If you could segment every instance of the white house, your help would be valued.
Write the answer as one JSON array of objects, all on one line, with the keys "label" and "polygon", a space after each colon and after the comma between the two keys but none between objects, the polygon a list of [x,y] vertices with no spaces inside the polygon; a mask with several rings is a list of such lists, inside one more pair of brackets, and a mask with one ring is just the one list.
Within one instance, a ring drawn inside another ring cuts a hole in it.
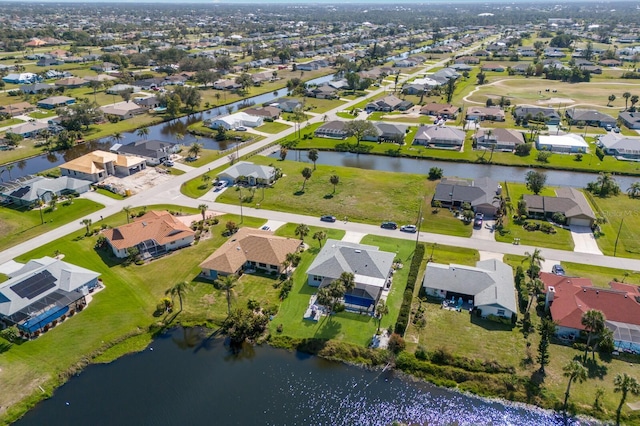
[{"label": "white house", "polygon": [[566,134],[564,135],[539,135],[536,144],[536,148],[539,150],[545,150],[554,152],[575,153],[586,153],[588,149],[588,144],[581,136],[574,134]]},{"label": "white house", "polygon": [[230,115],[219,117],[215,120],[213,120],[209,126],[210,128],[215,129],[222,127],[228,130],[234,129],[238,127],[257,127],[263,124],[263,117],[251,115],[247,114],[243,112],[238,112]]},{"label": "white house", "polygon": [[276,171],[274,167],[258,165],[244,161],[240,161],[218,174],[218,179],[225,181],[232,185],[240,181],[251,186],[262,184],[268,185],[274,182],[276,178]]}]

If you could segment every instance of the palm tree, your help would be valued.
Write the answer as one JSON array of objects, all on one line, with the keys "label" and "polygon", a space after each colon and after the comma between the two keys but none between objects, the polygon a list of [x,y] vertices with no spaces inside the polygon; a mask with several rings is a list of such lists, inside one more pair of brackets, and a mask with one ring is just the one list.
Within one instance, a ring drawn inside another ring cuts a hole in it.
[{"label": "palm tree", "polygon": [[529,266],[527,270],[530,279],[536,278],[539,271],[541,267],[541,262],[545,260],[541,255],[540,249],[535,248],[533,253],[525,252],[525,257],[521,263],[528,262]]},{"label": "palm tree", "polygon": [[575,360],[571,361],[563,367],[563,375],[569,378],[568,385],[565,393],[564,406],[564,411],[566,412],[568,400],[570,393],[571,384],[576,381],[580,383],[584,382],[587,378],[587,369],[578,361]]},{"label": "palm tree", "polygon": [[202,150],[202,144],[195,142],[190,146],[190,147],[188,151],[189,155],[193,158],[197,158],[199,154]]},{"label": "palm tree", "polygon": [[613,180],[610,173],[606,173],[600,172],[596,182],[600,187],[600,194],[601,196],[605,194],[605,188],[609,187],[609,186]]},{"label": "palm tree", "polygon": [[344,271],[346,272],[342,272],[338,280],[341,282],[344,287],[344,289],[348,292],[354,289],[356,284],[355,281],[355,277],[353,273]]},{"label": "palm tree", "polygon": [[625,373],[617,374],[614,379],[614,392],[618,392],[622,393],[620,402],[616,412],[616,425],[620,424],[621,411],[625,401],[628,394],[630,392],[634,395],[640,394],[640,385],[636,378],[630,376]]},{"label": "palm tree", "polygon": [[47,149],[50,153],[51,149],[50,142],[51,135],[52,135],[50,131],[46,129],[39,131],[40,138],[41,137],[45,140],[45,144],[47,147]]},{"label": "palm tree", "polygon": [[114,143],[118,143],[122,141],[124,138],[124,137],[121,132],[116,132],[111,136],[112,140]]},{"label": "palm tree", "polygon": [[308,153],[308,158],[313,162],[314,166],[313,170],[315,171],[316,169],[316,162],[318,159],[319,158],[318,151],[317,149],[310,149]]},{"label": "palm tree", "polygon": [[592,338],[594,334],[596,335],[601,333],[605,326],[605,319],[604,315],[601,311],[590,309],[583,314],[581,318],[581,323],[585,329],[588,333],[584,356],[584,360],[586,361],[589,348]]},{"label": "palm tree", "polygon": [[381,300],[376,306],[375,311],[376,311],[376,315],[378,318],[378,324],[377,333],[381,332],[380,331],[381,323],[383,316],[388,314],[389,313],[389,309],[385,302]]},{"label": "palm tree", "polygon": [[171,295],[172,299],[173,299],[176,294],[179,297],[180,311],[181,312],[183,308],[183,301],[182,297],[183,293],[187,290],[188,283],[185,281],[184,281],[176,283],[173,287],[165,291],[165,295]]},{"label": "palm tree", "polygon": [[634,108],[636,103],[640,100],[640,97],[637,95],[632,95],[630,99],[631,104],[632,108]]},{"label": "palm tree", "polygon": [[622,96],[625,100],[625,110],[629,109],[628,108],[628,101],[631,96],[631,93],[629,92],[624,92]]},{"label": "palm tree", "polygon": [[149,128],[147,127],[143,127],[139,129],[138,128],[137,135],[139,137],[141,137],[145,139],[146,140],[149,134]]},{"label": "palm tree", "polygon": [[208,205],[206,204],[200,204],[198,207],[201,213],[203,222],[205,221],[205,217],[207,209],[208,209]]},{"label": "palm tree", "polygon": [[636,198],[639,194],[640,196],[640,182],[634,182],[627,190],[628,195],[632,198]]},{"label": "palm tree", "polygon": [[92,224],[92,220],[88,218],[81,220],[81,224],[85,225],[86,229],[86,235],[89,235],[90,233],[90,227]]},{"label": "palm tree", "polygon": [[340,179],[339,176],[334,174],[330,176],[330,182],[333,186],[333,193],[335,193],[337,184],[339,184]]},{"label": "palm tree", "polygon": [[314,233],[313,238],[314,239],[318,240],[320,247],[321,249],[322,247],[322,241],[326,239],[327,238],[327,234],[326,231],[322,230],[321,230]]},{"label": "palm tree", "polygon": [[300,237],[300,238],[302,242],[307,235],[308,235],[309,231],[309,227],[305,224],[301,223],[296,227],[295,231],[295,235]]},{"label": "palm tree", "polygon": [[226,296],[228,308],[228,315],[232,314],[231,313],[231,300],[233,292],[233,288],[234,288],[239,278],[236,274],[232,274],[221,277],[215,280],[216,285],[222,290],[226,292]]},{"label": "palm tree", "polygon": [[304,179],[303,184],[301,191],[304,192],[305,186],[307,181],[312,175],[312,171],[310,168],[306,167],[302,170],[302,175]]},{"label": "palm tree", "polygon": [[123,207],[122,211],[125,212],[127,221],[127,225],[130,221],[130,219],[132,208],[129,204],[128,206]]},{"label": "palm tree", "polygon": [[611,106],[611,102],[615,101],[616,97],[614,94],[611,94],[608,98],[608,102],[607,106]]}]

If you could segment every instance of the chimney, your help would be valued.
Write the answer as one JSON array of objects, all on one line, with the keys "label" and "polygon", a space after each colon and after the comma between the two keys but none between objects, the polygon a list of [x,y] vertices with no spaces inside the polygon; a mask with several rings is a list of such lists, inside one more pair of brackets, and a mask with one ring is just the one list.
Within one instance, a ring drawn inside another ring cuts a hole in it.
[{"label": "chimney", "polygon": [[555,297],[555,289],[553,286],[549,286],[545,298],[545,310],[548,310]]}]

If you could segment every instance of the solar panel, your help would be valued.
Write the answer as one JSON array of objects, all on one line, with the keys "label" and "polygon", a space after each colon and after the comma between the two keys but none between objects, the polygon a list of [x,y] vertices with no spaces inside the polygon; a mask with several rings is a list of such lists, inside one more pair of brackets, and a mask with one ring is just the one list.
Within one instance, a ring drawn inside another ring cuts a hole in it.
[{"label": "solar panel", "polygon": [[30,299],[30,300],[48,290],[55,287],[56,278],[48,271],[42,271],[10,287],[19,297]]},{"label": "solar panel", "polygon": [[30,186],[26,186],[19,189],[10,194],[12,196],[17,198],[21,198],[22,197],[30,191]]}]

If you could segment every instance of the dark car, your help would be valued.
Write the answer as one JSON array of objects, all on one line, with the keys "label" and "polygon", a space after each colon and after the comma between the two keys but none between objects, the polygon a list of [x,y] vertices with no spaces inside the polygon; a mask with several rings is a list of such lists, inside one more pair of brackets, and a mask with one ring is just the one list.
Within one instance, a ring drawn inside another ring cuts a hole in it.
[{"label": "dark car", "polygon": [[563,267],[561,265],[557,264],[552,266],[552,273],[556,275],[560,275],[563,276],[565,275],[565,271]]},{"label": "dark car", "polygon": [[381,228],[386,229],[392,229],[394,230],[398,228],[397,224],[395,222],[387,221],[386,221],[381,224]]},{"label": "dark car", "polygon": [[320,217],[320,220],[326,222],[334,222],[336,221],[336,217],[331,215],[324,215]]}]

